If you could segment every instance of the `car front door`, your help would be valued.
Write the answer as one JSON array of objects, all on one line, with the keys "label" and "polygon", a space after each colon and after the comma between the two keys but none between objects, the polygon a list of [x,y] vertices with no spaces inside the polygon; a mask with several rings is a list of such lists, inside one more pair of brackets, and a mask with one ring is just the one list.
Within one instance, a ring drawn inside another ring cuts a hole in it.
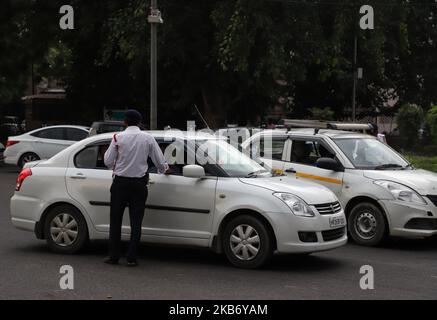
[{"label": "car front door", "polygon": [[[170,172],[166,175],[161,175],[156,173],[156,168],[150,167],[149,195],[147,200],[146,213],[143,225],[144,233],[151,236],[209,239],[211,236],[215,202],[215,195],[218,178],[211,173],[207,166],[205,166],[207,176],[201,179],[184,177],[182,173],[186,162],[186,145],[182,142],[165,143],[162,141],[158,141],[170,166]],[[183,155],[183,159],[177,155]]]},{"label": "car front door", "polygon": [[330,158],[335,159],[335,152],[321,139],[317,138],[293,137],[290,141],[291,145],[287,154],[284,166],[284,170],[287,175],[293,176],[297,179],[301,179],[321,184],[327,187],[339,196],[342,192],[343,184],[344,172],[337,172],[316,167],[316,161],[321,158]]}]

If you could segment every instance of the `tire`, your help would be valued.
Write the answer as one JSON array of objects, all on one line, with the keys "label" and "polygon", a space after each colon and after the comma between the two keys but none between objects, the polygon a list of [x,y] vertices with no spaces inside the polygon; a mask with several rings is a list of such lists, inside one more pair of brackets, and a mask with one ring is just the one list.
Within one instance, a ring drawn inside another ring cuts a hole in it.
[{"label": "tire", "polygon": [[28,152],[24,154],[20,157],[20,158],[18,162],[18,166],[22,169],[27,162],[36,161],[40,160],[40,157],[36,154],[32,152]]},{"label": "tire", "polygon": [[360,245],[369,246],[375,246],[382,243],[385,239],[387,235],[387,224],[383,213],[380,208],[371,203],[365,202],[357,205],[352,209],[348,219],[348,227],[349,233],[354,242]]},{"label": "tire", "polygon": [[74,254],[84,247],[88,239],[88,231],[86,222],[81,213],[74,207],[67,205],[61,205],[52,209],[47,215],[44,222],[44,235],[48,246],[54,253],[69,254]]},{"label": "tire", "polygon": [[231,220],[226,226],[222,234],[222,240],[223,250],[228,261],[237,268],[254,269],[259,268],[269,260],[273,253],[273,241],[272,236],[267,227],[262,221],[252,216],[246,215],[241,215]]}]

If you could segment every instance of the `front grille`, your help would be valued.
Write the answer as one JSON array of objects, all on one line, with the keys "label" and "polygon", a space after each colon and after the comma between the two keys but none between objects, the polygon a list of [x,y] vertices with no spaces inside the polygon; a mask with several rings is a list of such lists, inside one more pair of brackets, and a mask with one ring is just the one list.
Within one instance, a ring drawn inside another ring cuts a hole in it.
[{"label": "front grille", "polygon": [[315,207],[317,210],[321,215],[328,215],[335,214],[341,211],[342,210],[341,206],[339,202],[333,202],[335,203],[321,204],[315,205]]},{"label": "front grille", "polygon": [[344,227],[340,228],[326,231],[322,231],[323,240],[326,242],[331,241],[333,241],[342,238],[345,234],[345,232],[346,228]]},{"label": "front grille", "polygon": [[427,196],[430,201],[436,206],[437,206],[437,195],[429,195]]}]

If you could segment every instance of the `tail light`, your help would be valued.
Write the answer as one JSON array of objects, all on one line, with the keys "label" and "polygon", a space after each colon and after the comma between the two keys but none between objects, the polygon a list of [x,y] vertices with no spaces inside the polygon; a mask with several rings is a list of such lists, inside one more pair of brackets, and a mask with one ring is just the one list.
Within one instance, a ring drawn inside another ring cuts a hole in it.
[{"label": "tail light", "polygon": [[20,191],[21,187],[23,183],[26,178],[32,175],[32,172],[30,168],[24,168],[20,173],[17,179],[15,191]]},{"label": "tail light", "polygon": [[19,143],[19,141],[8,140],[6,144],[6,148],[7,148]]}]

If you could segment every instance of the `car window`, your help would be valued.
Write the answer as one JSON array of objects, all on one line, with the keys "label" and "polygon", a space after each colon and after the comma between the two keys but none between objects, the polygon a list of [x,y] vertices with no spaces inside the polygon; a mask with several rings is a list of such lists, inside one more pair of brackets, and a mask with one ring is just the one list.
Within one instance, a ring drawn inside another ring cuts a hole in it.
[{"label": "car window", "polygon": [[[186,142],[182,141],[168,142],[162,142],[158,141],[158,145],[159,145],[169,167],[169,172],[166,174],[170,175],[183,176],[183,168],[187,163],[187,147]],[[217,176],[217,171],[213,164],[206,164],[201,166],[203,167],[207,176]],[[157,173],[157,169],[149,157],[148,162],[149,167],[148,172],[151,173]],[[196,164],[201,165],[197,162],[196,160]],[[197,152],[197,146],[196,149]]]},{"label": "car window", "polygon": [[86,131],[74,128],[67,128],[66,131],[66,139],[70,141],[80,141],[88,137],[88,133]]},{"label": "car window", "polygon": [[315,166],[318,159],[323,158],[335,158],[335,155],[319,140],[302,140],[293,140],[292,143],[291,158],[291,162],[295,163],[308,165]]},{"label": "car window", "polygon": [[108,170],[104,163],[104,155],[110,144],[102,144],[100,145],[96,145],[87,147],[76,154],[74,159],[74,163],[77,168],[90,169],[95,169]]},{"label": "car window", "polygon": [[263,136],[258,140],[256,140],[251,143],[251,153],[253,158],[264,157],[275,160],[283,160],[283,155],[284,149],[287,139],[286,137],[279,137]]},{"label": "car window", "polygon": [[263,137],[260,142],[260,146],[261,154],[262,157],[268,156],[270,158],[274,160],[282,160],[283,153],[284,151],[284,147],[286,142],[286,138],[279,138]]},{"label": "car window", "polygon": [[30,135],[43,139],[61,140],[65,140],[65,129],[63,128],[52,128],[48,129],[44,129],[36,132]]}]

